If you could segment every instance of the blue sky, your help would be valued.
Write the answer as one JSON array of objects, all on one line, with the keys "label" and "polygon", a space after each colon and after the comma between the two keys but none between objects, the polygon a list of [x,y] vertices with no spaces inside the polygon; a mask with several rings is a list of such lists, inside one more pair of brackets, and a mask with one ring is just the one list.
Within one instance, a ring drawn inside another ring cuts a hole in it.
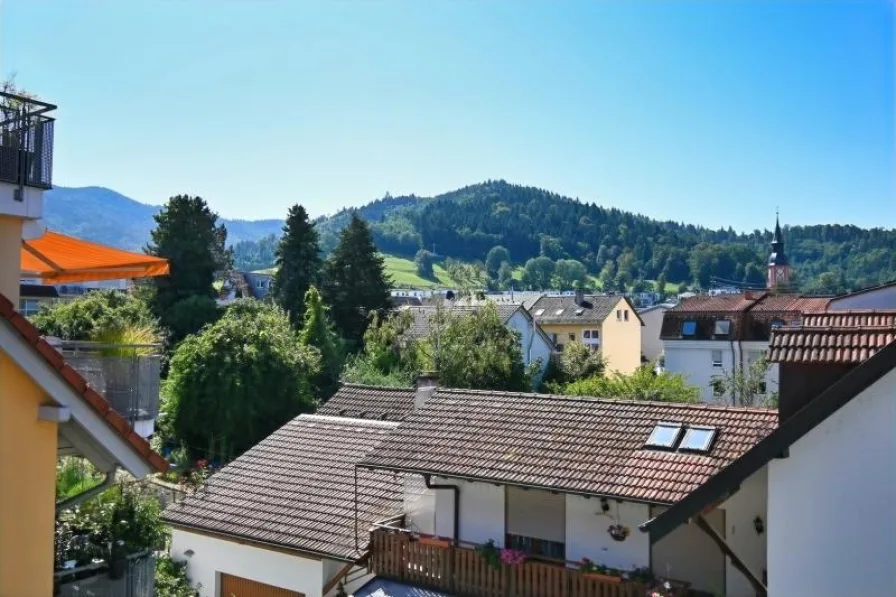
[{"label": "blue sky", "polygon": [[784,222],[896,227],[896,142],[894,138],[894,0],[638,2],[382,1],[307,3],[294,0],[108,2],[95,1],[0,0],[0,73],[16,72],[18,84],[59,105],[55,178],[58,185],[103,185],[150,204],[182,192],[203,195],[221,215],[244,218],[283,217],[289,205],[300,201],[314,216],[381,197],[384,193],[430,195],[491,178],[547,188],[555,192],[656,217],[743,230],[771,226],[777,204]]}]

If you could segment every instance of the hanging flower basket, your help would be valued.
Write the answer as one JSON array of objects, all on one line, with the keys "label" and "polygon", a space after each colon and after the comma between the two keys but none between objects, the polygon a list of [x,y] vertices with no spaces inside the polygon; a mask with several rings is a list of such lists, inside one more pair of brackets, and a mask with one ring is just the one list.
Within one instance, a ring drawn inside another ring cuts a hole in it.
[{"label": "hanging flower basket", "polygon": [[621,542],[625,540],[630,533],[630,529],[626,526],[621,524],[613,524],[609,526],[607,531],[613,540]]},{"label": "hanging flower basket", "polygon": [[419,541],[422,545],[426,545],[436,547],[446,548],[451,547],[452,543],[450,539],[444,539],[437,536],[421,536]]}]

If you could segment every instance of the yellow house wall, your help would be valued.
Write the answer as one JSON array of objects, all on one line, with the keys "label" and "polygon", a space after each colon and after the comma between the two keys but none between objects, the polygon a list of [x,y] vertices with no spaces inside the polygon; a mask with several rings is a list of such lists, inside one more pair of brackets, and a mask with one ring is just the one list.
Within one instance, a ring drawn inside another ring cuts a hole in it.
[{"label": "yellow house wall", "polygon": [[576,342],[582,342],[583,336],[583,331],[587,329],[594,329],[601,330],[600,324],[587,325],[575,324],[565,324],[561,325],[545,324],[540,324],[543,330],[550,338],[552,334],[557,334],[557,343],[564,344],[570,343],[569,334],[574,333]]},{"label": "yellow house wall", "polygon": [[[618,371],[626,374],[634,372],[641,365],[641,324],[633,308],[624,299],[620,300],[608,317],[604,320],[601,330],[601,349],[606,362],[607,371]],[[617,321],[616,310],[629,310],[629,321]]]},{"label": "yellow house wall", "polygon": [[51,597],[53,584],[53,551],[56,459],[57,455],[57,424],[38,420],[38,406],[45,402],[44,392],[0,349],[0,597]]}]

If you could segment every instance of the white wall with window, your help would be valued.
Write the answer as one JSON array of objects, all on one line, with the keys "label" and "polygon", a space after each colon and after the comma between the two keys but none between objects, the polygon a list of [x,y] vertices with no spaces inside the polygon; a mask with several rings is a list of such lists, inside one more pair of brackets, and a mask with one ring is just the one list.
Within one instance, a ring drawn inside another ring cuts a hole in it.
[{"label": "white wall with window", "polygon": [[670,373],[680,373],[686,378],[687,382],[699,388],[701,392],[701,398],[703,402],[714,402],[718,399],[715,395],[712,381],[714,377],[730,372],[739,360],[739,343],[719,340],[663,340],[663,348],[665,357],[665,370]]}]

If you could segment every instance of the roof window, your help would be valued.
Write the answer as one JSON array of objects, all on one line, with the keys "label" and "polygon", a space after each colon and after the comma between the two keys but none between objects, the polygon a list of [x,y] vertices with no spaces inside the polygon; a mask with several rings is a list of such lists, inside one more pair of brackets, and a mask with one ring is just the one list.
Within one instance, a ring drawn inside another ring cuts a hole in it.
[{"label": "roof window", "polygon": [[696,321],[691,320],[687,320],[682,323],[681,332],[681,336],[691,337],[695,335],[697,326]]},{"label": "roof window", "polygon": [[649,447],[659,448],[673,450],[678,442],[681,435],[682,425],[678,423],[658,423],[651,433],[645,445]]},{"label": "roof window", "polygon": [[716,320],[714,325],[714,329],[713,334],[717,336],[726,336],[730,334],[731,320]]},{"label": "roof window", "polygon": [[556,316],[558,316],[562,314],[564,310],[564,308],[559,308],[561,309],[557,309],[554,314]]},{"label": "roof window", "polygon": [[707,453],[717,433],[717,429],[709,427],[689,427],[686,431],[678,450]]},{"label": "roof window", "polygon": [[575,314],[576,316],[580,316],[584,313],[584,309],[580,308],[578,308],[577,310],[576,308]]},{"label": "roof window", "polygon": [[535,311],[535,316],[540,316],[544,313],[545,309],[543,308],[542,308]]}]

